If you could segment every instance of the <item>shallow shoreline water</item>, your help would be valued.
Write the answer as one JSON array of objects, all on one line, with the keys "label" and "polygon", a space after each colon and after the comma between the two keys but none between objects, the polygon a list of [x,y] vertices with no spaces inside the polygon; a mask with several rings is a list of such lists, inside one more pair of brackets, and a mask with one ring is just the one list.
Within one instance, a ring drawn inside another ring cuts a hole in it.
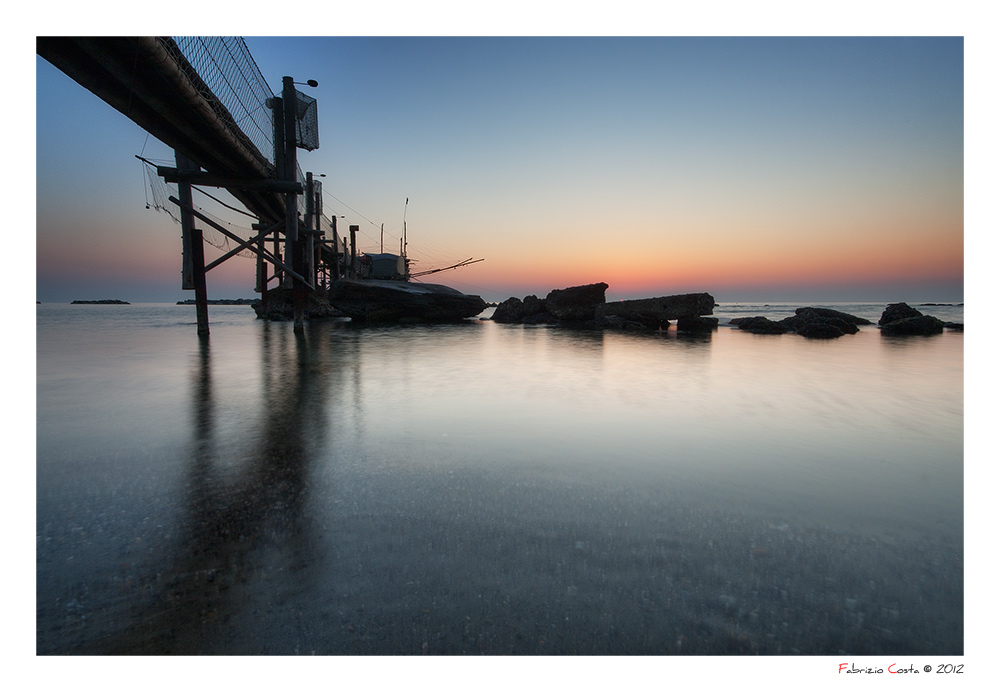
[{"label": "shallow shoreline water", "polygon": [[[358,328],[340,321],[310,324],[300,336],[287,324],[261,324],[246,306],[215,308],[210,340],[198,341],[190,306],[38,306],[37,637],[38,654],[475,654],[958,655],[963,652],[962,333],[889,340],[872,328],[826,343],[794,336],[757,336],[722,327],[712,335],[593,333],[477,322],[462,325]],[[763,308],[725,305],[719,317]]]}]

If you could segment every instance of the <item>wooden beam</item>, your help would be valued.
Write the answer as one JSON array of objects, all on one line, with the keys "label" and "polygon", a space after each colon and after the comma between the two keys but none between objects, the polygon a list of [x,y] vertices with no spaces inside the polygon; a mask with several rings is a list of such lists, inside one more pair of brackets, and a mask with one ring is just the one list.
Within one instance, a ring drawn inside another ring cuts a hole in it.
[{"label": "wooden beam", "polygon": [[302,184],[295,181],[289,181],[270,179],[258,179],[222,176],[203,171],[189,172],[170,167],[158,166],[157,172],[166,182],[177,183],[183,180],[193,185],[199,185],[229,189],[236,188],[282,193],[302,193],[304,189]]},{"label": "wooden beam", "polygon": [[[241,244],[248,245],[252,242],[256,241],[256,237],[251,241],[246,241],[232,233],[211,219],[191,207],[182,204],[177,198],[171,196],[167,199],[177,205],[183,210],[190,212],[194,216],[211,226],[221,233]],[[297,279],[301,281],[311,289],[315,288],[300,275],[274,257],[264,251],[267,259]],[[258,248],[253,250],[258,253]],[[212,267],[219,263],[215,262]]]}]

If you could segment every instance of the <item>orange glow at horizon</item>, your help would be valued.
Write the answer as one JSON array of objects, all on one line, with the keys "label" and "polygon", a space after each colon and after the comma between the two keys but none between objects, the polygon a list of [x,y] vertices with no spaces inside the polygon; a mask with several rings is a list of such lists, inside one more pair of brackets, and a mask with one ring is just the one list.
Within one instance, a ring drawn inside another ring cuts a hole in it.
[{"label": "orange glow at horizon", "polygon": [[862,225],[837,235],[783,232],[777,243],[765,233],[730,233],[716,232],[645,235],[647,247],[641,249],[613,248],[594,242],[577,243],[567,246],[536,242],[534,251],[514,255],[496,244],[485,253],[487,261],[468,272],[468,278],[479,285],[529,285],[556,288],[600,282],[608,283],[612,292],[633,292],[674,287],[683,290],[712,291],[714,287],[733,287],[765,285],[825,284],[960,279],[965,269],[961,229],[897,225],[893,227]]}]

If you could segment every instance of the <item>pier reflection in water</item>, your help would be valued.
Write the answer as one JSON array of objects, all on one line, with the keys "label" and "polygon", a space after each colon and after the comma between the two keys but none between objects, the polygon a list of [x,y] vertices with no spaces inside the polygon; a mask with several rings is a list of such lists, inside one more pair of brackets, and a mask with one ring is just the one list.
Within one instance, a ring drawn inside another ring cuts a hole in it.
[{"label": "pier reflection in water", "polygon": [[[823,345],[784,337],[769,340],[727,330],[711,335],[631,335],[482,324],[359,328],[343,322],[314,323],[298,335],[287,325],[234,320],[189,351],[182,398],[165,385],[155,416],[180,424],[177,439],[155,431],[126,437],[105,422],[87,445],[113,450],[103,461],[74,461],[70,438],[57,432],[39,442],[38,648],[40,653],[371,654],[464,653],[826,653],[959,652],[961,648],[961,334],[896,346],[870,332]],[[99,426],[80,399],[57,402],[58,371],[40,369],[40,430],[49,410]],[[132,350],[137,373],[192,337],[184,324],[184,337]],[[105,389],[110,379],[139,376],[98,366],[88,388]],[[898,375],[916,371],[935,386],[915,392]]]},{"label": "pier reflection in water", "polygon": [[[113,600],[108,606],[115,622],[125,626],[84,644],[83,653],[198,653],[218,647],[224,641],[238,648],[241,634],[224,635],[229,622],[248,608],[277,607],[283,592],[294,592],[309,575],[307,565],[322,547],[304,513],[307,501],[310,455],[323,440],[325,425],[323,403],[330,378],[315,353],[323,334],[297,334],[263,325],[259,364],[243,363],[245,369],[262,380],[259,419],[239,421],[244,439],[235,455],[232,442],[218,439],[233,422],[220,421],[216,407],[218,384],[213,376],[213,361],[227,357],[227,353],[213,354],[209,339],[199,339],[197,367],[193,369],[190,426],[193,433],[192,453],[181,499],[183,504],[176,530],[162,546],[155,574],[145,574],[145,584],[132,585],[132,591],[143,595],[137,602]],[[271,582],[275,588],[270,602],[257,600],[253,594],[261,582]]]}]

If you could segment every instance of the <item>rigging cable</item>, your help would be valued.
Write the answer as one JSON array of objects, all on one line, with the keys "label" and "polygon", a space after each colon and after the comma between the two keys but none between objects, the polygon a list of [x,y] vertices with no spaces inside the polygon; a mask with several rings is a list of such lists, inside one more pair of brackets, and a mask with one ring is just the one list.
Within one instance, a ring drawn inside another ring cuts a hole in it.
[{"label": "rigging cable", "polygon": [[192,188],[197,190],[206,196],[223,206],[231,210],[257,220],[257,217],[250,213],[232,206],[224,202],[207,192],[203,189],[193,184]]}]

